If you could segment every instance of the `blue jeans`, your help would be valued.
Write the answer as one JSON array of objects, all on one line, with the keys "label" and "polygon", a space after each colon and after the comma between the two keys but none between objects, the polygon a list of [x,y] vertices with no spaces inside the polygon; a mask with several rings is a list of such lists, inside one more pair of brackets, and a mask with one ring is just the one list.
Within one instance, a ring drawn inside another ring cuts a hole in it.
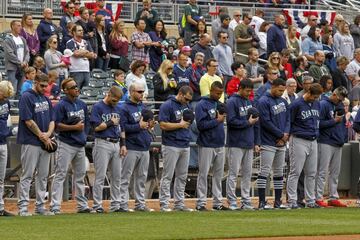
[{"label": "blue jeans", "polygon": [[70,77],[74,79],[78,86],[80,90],[81,89],[85,86],[89,86],[90,74],[89,72],[70,72]]},{"label": "blue jeans", "polygon": [[109,64],[109,60],[111,59],[107,58],[99,57],[96,59],[95,67],[104,70],[102,71],[107,71],[108,66]]},{"label": "blue jeans", "polygon": [[23,71],[19,68],[16,70],[7,70],[7,74],[8,80],[12,83],[14,90],[16,96],[18,96],[21,88],[22,82],[23,77],[24,75]]}]

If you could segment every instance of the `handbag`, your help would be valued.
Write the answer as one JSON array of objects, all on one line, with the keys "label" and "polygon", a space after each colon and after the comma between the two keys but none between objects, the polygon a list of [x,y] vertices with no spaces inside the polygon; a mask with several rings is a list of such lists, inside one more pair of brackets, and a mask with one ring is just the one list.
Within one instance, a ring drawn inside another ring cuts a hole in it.
[{"label": "handbag", "polygon": [[131,62],[126,58],[128,57],[120,56],[120,58],[118,62],[119,69],[123,70],[125,73],[129,71],[130,70],[130,66]]}]

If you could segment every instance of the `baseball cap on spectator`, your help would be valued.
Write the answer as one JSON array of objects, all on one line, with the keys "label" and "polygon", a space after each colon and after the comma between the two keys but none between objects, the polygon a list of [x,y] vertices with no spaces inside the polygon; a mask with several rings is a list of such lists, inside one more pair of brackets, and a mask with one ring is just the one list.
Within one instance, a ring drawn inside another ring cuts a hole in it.
[{"label": "baseball cap on spectator", "polygon": [[141,116],[143,117],[143,121],[146,122],[147,122],[154,119],[154,115],[152,111],[148,109],[143,109],[141,112]]},{"label": "baseball cap on spectator", "polygon": [[192,110],[188,109],[185,109],[183,112],[183,120],[187,122],[192,123],[194,121],[195,117],[195,116]]},{"label": "baseball cap on spectator", "polygon": [[181,52],[191,52],[191,50],[192,50],[190,46],[184,46],[181,48]]}]

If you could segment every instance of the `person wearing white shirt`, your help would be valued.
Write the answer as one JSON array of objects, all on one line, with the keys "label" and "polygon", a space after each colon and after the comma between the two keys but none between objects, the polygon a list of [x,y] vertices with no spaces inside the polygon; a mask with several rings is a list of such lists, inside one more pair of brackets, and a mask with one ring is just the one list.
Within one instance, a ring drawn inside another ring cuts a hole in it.
[{"label": "person wearing white shirt", "polygon": [[233,18],[230,22],[229,24],[229,28],[230,28],[234,31],[237,25],[239,25],[241,22],[241,14],[240,10],[235,10],[233,13]]},{"label": "person wearing white shirt", "polygon": [[252,18],[252,22],[251,20],[250,26],[254,29],[256,34],[260,33],[259,32],[260,27],[261,25],[265,20],[263,19],[264,15],[264,11],[260,9],[256,9],[255,14]]}]

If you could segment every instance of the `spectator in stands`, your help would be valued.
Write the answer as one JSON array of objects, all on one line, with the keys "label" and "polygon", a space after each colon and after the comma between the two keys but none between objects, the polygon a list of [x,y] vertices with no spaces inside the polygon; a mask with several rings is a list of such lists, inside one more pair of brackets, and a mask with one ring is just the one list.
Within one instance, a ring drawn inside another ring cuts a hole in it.
[{"label": "spectator in stands", "polygon": [[89,59],[95,59],[97,56],[93,51],[90,44],[85,40],[83,38],[83,28],[79,25],[75,25],[72,29],[73,38],[66,43],[66,48],[70,50],[74,53],[70,58],[71,65],[69,67],[70,77],[76,80],[79,90],[83,87],[88,85],[90,77],[90,70]]},{"label": "spectator in stands", "polygon": [[196,29],[197,23],[200,19],[202,19],[201,9],[200,8],[197,4],[197,0],[189,0],[189,4],[185,5],[184,10],[184,15],[186,24],[185,25],[184,40],[186,45],[190,46],[191,44],[191,38],[192,34],[196,33]]},{"label": "spectator in stands", "polygon": [[149,50],[150,64],[150,68],[155,72],[158,70],[162,62],[165,58],[164,53],[164,47],[162,43],[166,38],[167,37],[167,33],[164,24],[165,23],[161,20],[156,20],[155,25],[155,29],[153,30],[148,33],[153,43],[160,43],[160,45],[154,46],[156,45],[151,46]]},{"label": "spectator in stands", "polygon": [[319,82],[323,89],[323,93],[321,94],[320,99],[321,100],[327,99],[332,95],[333,85],[332,77],[329,75],[323,75],[320,79],[320,81]]},{"label": "spectator in stands", "polygon": [[217,39],[215,41],[215,45],[219,44],[219,40],[218,36],[219,32],[222,32],[227,33],[228,36],[226,40],[227,40],[226,44],[230,47],[233,52],[234,46],[234,33],[232,29],[230,27],[229,29],[230,17],[228,14],[222,14],[220,17],[221,23],[220,27],[216,30]]},{"label": "spectator in stands", "polygon": [[114,22],[114,17],[113,19],[112,11],[111,11],[105,7],[105,0],[96,0],[96,7],[94,10],[96,16],[99,15],[103,15],[105,18],[105,23],[106,29],[109,33],[111,30],[111,28]]},{"label": "spectator in stands", "polygon": [[230,21],[229,26],[233,31],[235,30],[236,26],[238,26],[241,22],[241,14],[240,10],[234,10],[233,13],[233,19]]},{"label": "spectator in stands", "polygon": [[177,91],[177,83],[174,77],[173,72],[174,65],[171,61],[166,59],[161,64],[159,68],[157,73],[153,76],[154,94],[155,101],[165,101],[168,99],[169,95],[176,95]]},{"label": "spectator in stands", "polygon": [[339,26],[337,33],[334,36],[334,47],[335,51],[337,54],[337,56],[344,56],[351,60],[353,59],[354,49],[355,51],[354,41],[352,36],[350,33],[349,25],[348,23],[344,23]]},{"label": "spectator in stands", "polygon": [[308,33],[311,27],[317,27],[317,23],[318,19],[315,15],[310,15],[308,18],[307,25],[302,29],[300,33],[302,40],[304,40],[308,37]]},{"label": "spectator in stands", "polygon": [[[233,75],[232,79],[228,82],[226,89],[226,93],[228,97],[232,96],[232,95],[237,93],[240,85],[241,85],[241,81],[246,79],[246,76],[247,72],[243,63],[239,62],[234,62],[231,66],[232,72],[233,70]],[[250,93],[250,97],[252,97],[251,101],[252,100],[254,96],[253,91],[252,92],[252,96]]]},{"label": "spectator in stands", "polygon": [[229,37],[227,32],[220,31],[219,33],[218,31],[218,45],[214,48],[212,52],[214,57],[218,63],[218,72],[224,83],[225,90],[227,84],[230,80],[232,78],[233,74],[231,67],[234,61],[231,47],[228,44],[228,37]]},{"label": "spectator in stands", "polygon": [[267,32],[271,26],[270,23],[265,21],[265,22],[262,23],[259,29],[259,31],[257,35],[259,39],[259,46],[258,51],[259,49],[259,55],[261,59],[266,60],[267,60]]},{"label": "spectator in stands", "polygon": [[[218,67],[218,62],[213,57],[206,62],[207,73],[202,76],[200,80],[200,90],[201,96],[209,96],[212,83],[216,81],[222,82],[221,78],[217,75],[216,74]],[[222,93],[222,95],[220,99],[219,100],[220,102],[224,102],[224,93]]]},{"label": "spectator in stands", "polygon": [[275,17],[275,23],[271,26],[267,32],[267,57],[268,55],[269,57],[272,52],[280,52],[284,49],[287,48],[286,43],[286,38],[285,34],[283,30],[283,26],[285,22],[285,17],[281,14],[276,14]]},{"label": "spectator in stands", "polygon": [[57,35],[58,37],[58,29],[56,25],[52,23],[53,13],[52,9],[48,8],[45,8],[43,12],[43,17],[45,18],[41,20],[37,28],[37,32],[40,42],[40,55],[43,55],[46,49],[46,44],[49,37],[53,35]]},{"label": "spectator in stands", "polygon": [[352,128],[354,119],[353,119],[351,115],[352,115],[350,109],[350,100],[347,98],[345,98],[343,102],[344,107],[345,111],[345,125],[347,129],[347,133],[348,139],[347,137],[347,142],[355,140],[355,133],[353,129]]},{"label": "spectator in stands", "polygon": [[193,47],[197,42],[198,44],[201,35],[207,33],[207,29],[205,20],[203,19],[202,19],[197,22],[196,33],[194,33],[191,37],[191,47]]},{"label": "spectator in stands", "polygon": [[252,18],[250,25],[255,31],[256,34],[258,34],[260,30],[260,27],[265,20],[264,19],[265,12],[261,9],[257,9],[255,10],[255,14]]},{"label": "spectator in stands", "polygon": [[211,48],[210,49],[209,45],[211,41],[210,35],[207,33],[200,35],[200,37],[199,42],[192,47],[191,60],[194,61],[195,54],[198,52],[200,52],[204,54],[204,60],[205,62],[211,58],[213,58],[213,56]]},{"label": "spectator in stands", "polygon": [[34,62],[32,66],[36,69],[37,73],[37,75],[42,74],[47,74],[47,72],[46,65],[44,60],[41,56],[37,56],[34,58]]},{"label": "spectator in stands", "polygon": [[344,18],[341,14],[337,13],[334,19],[333,30],[333,34],[336,34],[339,29],[341,25],[345,23],[345,19]]},{"label": "spectator in stands", "polygon": [[182,46],[181,52],[185,54],[187,56],[188,56],[187,66],[191,65],[192,64],[191,55],[192,49],[188,46],[184,46],[183,48]]},{"label": "spectator in stands", "polygon": [[60,90],[59,85],[56,84],[56,83],[58,79],[58,73],[54,70],[52,70],[48,72],[48,76],[49,80],[48,85],[45,89],[44,94],[44,96],[48,97],[54,104],[53,100],[59,100],[60,98]]},{"label": "spectator in stands", "polygon": [[311,86],[314,82],[314,81],[313,77],[309,75],[305,75],[303,78],[303,89],[299,92],[297,93],[298,97],[302,97],[305,93],[309,91]]},{"label": "spectator in stands", "polygon": [[259,89],[255,92],[254,101],[256,102],[266,93],[271,90],[272,82],[276,79],[278,79],[279,74],[279,70],[275,68],[267,67],[265,75],[267,79],[267,82],[258,88]]},{"label": "spectator in stands", "polygon": [[25,69],[25,78],[24,82],[21,87],[20,94],[21,95],[26,91],[30,89],[32,89],[33,85],[36,75],[36,69],[33,67],[29,67]]},{"label": "spectator in stands", "polygon": [[189,79],[185,74],[186,70],[188,67],[188,57],[185,53],[181,52],[180,52],[177,59],[177,63],[174,66],[173,74],[179,88],[184,85],[189,85]]},{"label": "spectator in stands", "polygon": [[321,35],[325,34],[329,34],[334,35],[333,32],[333,27],[330,25],[326,25],[321,33]]},{"label": "spectator in stands", "polygon": [[289,78],[286,82],[286,89],[283,94],[282,97],[283,98],[286,100],[289,105],[296,99],[298,98],[297,93],[296,95],[297,84],[296,80],[292,78]]},{"label": "spectator in stands", "polygon": [[103,71],[107,70],[110,58],[109,49],[110,51],[110,46],[108,32],[106,31],[105,24],[105,17],[102,15],[97,15],[95,19],[96,29],[97,46],[98,46],[97,52],[96,65],[95,63],[96,68],[102,69]]},{"label": "spectator in stands", "polygon": [[30,57],[29,64],[30,65],[32,65],[34,58],[38,53],[40,48],[40,41],[32,20],[32,15],[28,13],[24,13],[22,19],[21,23],[22,25],[22,29],[20,35],[26,40],[29,50]]},{"label": "spectator in stands", "polygon": [[313,63],[314,59],[314,55],[317,50],[321,51],[323,50],[323,46],[320,40],[320,29],[316,27],[311,27],[308,33],[308,37],[302,42],[301,47],[303,54],[305,55],[309,62]]},{"label": "spectator in stands", "polygon": [[132,51],[132,59],[133,61],[138,60],[142,61],[148,64],[150,63],[149,52],[149,48],[152,46],[160,47],[161,43],[157,42],[153,42],[148,34],[149,33],[144,32],[146,25],[144,19],[140,19],[134,22],[136,29],[132,34],[131,38],[133,46]]},{"label": "spectator in stands", "polygon": [[144,74],[144,72],[146,68],[146,63],[140,60],[135,60],[131,65],[131,72],[127,75],[125,80],[127,88],[129,89],[129,87],[132,83],[137,82],[138,82],[141,84],[143,84],[145,92],[144,93],[144,99],[146,99],[148,95],[148,88]]},{"label": "spectator in stands", "polygon": [[319,50],[315,52],[314,57],[314,64],[311,65],[309,69],[309,74],[314,78],[314,82],[319,83],[321,77],[325,75],[330,75],[330,71],[326,65],[324,64],[325,60],[325,55],[323,51]]},{"label": "spectator in stands", "polygon": [[74,1],[75,8],[74,15],[75,17],[79,17],[80,15],[80,10],[81,4],[80,0],[76,0],[78,1]]},{"label": "spectator in stands", "polygon": [[333,38],[331,34],[324,34],[321,39],[322,39],[323,46],[323,50],[325,55],[325,64],[329,69],[332,73],[336,68],[336,57],[338,56],[333,46]]},{"label": "spectator in stands", "polygon": [[321,33],[321,37],[322,36],[327,33],[324,32],[328,30],[329,22],[325,19],[321,19],[319,25],[319,26],[321,30],[320,35]]},{"label": "spectator in stands", "polygon": [[94,52],[98,52],[98,46],[97,42],[96,33],[95,35],[96,29],[95,22],[91,20],[90,19],[90,10],[84,7],[80,7],[79,11],[80,15],[80,19],[75,23],[81,25],[84,31],[83,38],[83,39],[88,41],[90,44]]},{"label": "spectator in stands", "polygon": [[114,73],[114,81],[113,86],[117,86],[118,87],[122,90],[123,94],[121,101],[125,101],[128,97],[128,91],[125,80],[125,74],[123,70],[116,70]]},{"label": "spectator in stands", "polygon": [[[244,14],[243,15],[243,21],[236,27],[234,32],[234,36],[236,43],[236,52],[239,53],[243,54],[247,54],[248,49],[252,47],[252,43],[253,37],[249,31],[250,27],[249,25],[252,19],[252,15],[247,13],[246,13]],[[248,61],[248,57],[239,55],[241,56],[236,56],[236,60],[244,63]]]},{"label": "spectator in stands", "polygon": [[13,84],[14,90],[17,96],[20,89],[23,76],[23,71],[27,68],[30,57],[29,51],[26,40],[20,35],[22,27],[20,20],[13,20],[10,24],[11,30],[11,34],[7,35],[3,43],[5,55],[5,67],[7,74],[8,80]]},{"label": "spectator in stands", "polygon": [[57,36],[53,36],[48,39],[47,45],[47,49],[44,55],[44,59],[46,67],[46,68],[48,72],[54,70],[58,73],[59,78],[58,81],[58,85],[61,86],[61,83],[64,79],[68,77],[68,66],[65,62],[63,58],[63,54],[61,52],[57,51],[58,41]]},{"label": "spectator in stands", "polygon": [[353,38],[354,42],[355,48],[359,48],[360,46],[360,15],[357,15],[354,19],[354,23],[350,25],[350,32]]},{"label": "spectator in stands", "polygon": [[[359,76],[360,64],[360,48],[356,48],[354,54],[354,58],[349,64],[345,70],[347,76],[351,83],[355,80],[355,78]],[[349,84],[350,88],[348,90],[350,91],[353,84]]]},{"label": "spectator in stands", "polygon": [[115,22],[115,23],[109,36],[109,40],[111,48],[110,49],[110,58],[109,67],[112,69],[121,69],[126,72],[129,69],[122,69],[124,67],[120,65],[120,59],[123,58],[127,59],[129,43],[128,38],[125,34],[123,30],[125,29],[123,29],[125,25],[123,21],[119,19]]},{"label": "spectator in stands", "polygon": [[286,75],[284,69],[284,68],[281,63],[281,57],[280,53],[276,52],[272,52],[274,53],[271,53],[268,59],[268,61],[266,65],[266,67],[273,69],[276,69],[279,73],[279,77],[283,79],[286,79]]},{"label": "spectator in stands", "polygon": [[148,33],[151,31],[155,31],[156,21],[160,19],[159,18],[157,11],[155,9],[151,8],[152,2],[151,0],[142,0],[143,5],[143,9],[139,10],[136,14],[135,21],[140,19],[144,19],[146,26],[144,32]]},{"label": "spectator in stands", "polygon": [[185,42],[183,38],[180,37],[176,39],[176,48],[173,53],[173,55],[175,58],[175,60],[178,56],[178,55],[183,47],[185,46]]},{"label": "spectator in stands", "polygon": [[67,31],[67,24],[70,22],[76,23],[77,19],[74,15],[75,9],[75,4],[71,2],[67,2],[65,6],[65,12],[63,16],[61,17],[60,22],[60,27],[62,28],[62,32],[63,36],[66,35]]},{"label": "spectator in stands", "polygon": [[[357,75],[352,83],[353,84],[352,88],[349,93],[349,100],[351,101],[351,105],[354,107],[355,106],[359,107],[360,101],[360,79]],[[357,111],[359,111],[358,109]]]},{"label": "spectator in stands", "polygon": [[220,28],[222,24],[222,20],[221,19],[222,15],[229,15],[228,8],[226,7],[220,7],[218,11],[218,17],[211,22],[212,41],[212,45],[216,45],[217,43],[217,32],[220,31]]},{"label": "spectator in stands", "polygon": [[255,91],[263,84],[264,80],[264,76],[265,70],[258,62],[259,57],[259,53],[257,49],[255,48],[250,48],[248,51],[249,60],[246,64],[245,67],[247,75],[247,78],[252,81],[253,85],[253,90]]},{"label": "spectator in stands", "polygon": [[294,60],[301,54],[300,42],[296,35],[297,33],[297,29],[294,25],[290,25],[288,26],[287,37],[287,47],[291,52],[291,59]]},{"label": "spectator in stands", "polygon": [[189,79],[189,84],[193,91],[192,105],[196,105],[196,102],[200,100],[201,95],[200,90],[200,80],[202,76],[206,73],[206,68],[202,65],[204,65],[204,54],[200,52],[195,53],[194,63],[190,66],[189,66],[185,72],[185,76]]},{"label": "spectator in stands", "polygon": [[294,74],[294,77],[297,82],[297,90],[300,91],[303,89],[303,77],[306,72],[307,74],[308,62],[308,61],[306,57],[302,55],[300,55],[300,56],[296,58],[296,62],[297,68]]},{"label": "spectator in stands", "polygon": [[68,30],[66,34],[67,35],[62,36],[62,40],[60,44],[59,51],[63,53],[66,48],[66,44],[69,40],[73,38],[72,29],[75,25],[75,23],[71,22],[70,21],[67,25]]},{"label": "spectator in stands", "polygon": [[283,49],[280,55],[281,60],[280,61],[283,68],[284,74],[282,74],[286,77],[282,79],[286,80],[293,77],[293,71],[292,66],[289,62],[290,57],[291,53],[292,52],[288,49]]},{"label": "spectator in stands", "polygon": [[341,86],[345,87],[347,89],[351,89],[351,86],[348,85],[351,84],[345,72],[345,70],[347,67],[349,63],[349,60],[344,56],[341,56],[336,59],[337,67],[334,71],[333,70],[331,76],[332,74],[334,89],[335,89]]}]

